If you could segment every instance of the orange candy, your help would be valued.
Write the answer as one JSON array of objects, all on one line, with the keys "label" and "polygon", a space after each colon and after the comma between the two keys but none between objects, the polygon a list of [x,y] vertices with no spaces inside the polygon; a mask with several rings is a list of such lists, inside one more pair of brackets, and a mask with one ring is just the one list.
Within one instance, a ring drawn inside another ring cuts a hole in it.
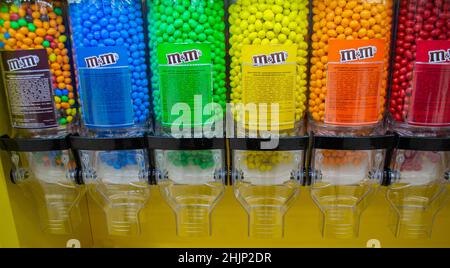
[{"label": "orange candy", "polygon": [[46,33],[45,29],[41,28],[37,28],[35,32],[38,36],[43,37],[47,34]]},{"label": "orange candy", "polygon": [[[0,17],[4,22],[0,27],[0,33],[4,34],[8,33],[10,37],[6,40],[2,34],[0,40],[4,44],[4,49],[9,50],[46,49],[47,55],[56,54],[55,61],[49,61],[50,71],[55,78],[53,86],[62,89],[66,89],[70,92],[66,95],[72,101],[55,104],[55,108],[61,111],[61,115],[65,118],[69,115],[74,115],[70,110],[65,110],[73,108],[71,104],[75,97],[74,90],[72,85],[70,59],[65,44],[58,41],[58,37],[66,33],[66,27],[63,25],[64,21],[62,16],[58,16],[54,11],[55,7],[62,7],[61,1],[57,0],[42,0],[52,4],[50,6],[35,3],[35,1],[24,1],[17,6],[17,11],[1,12]],[[36,30],[31,31],[29,26],[23,26],[17,29],[11,28],[10,14],[15,13],[21,18],[26,18],[28,9],[31,9],[32,23]],[[55,48],[43,46],[44,38],[48,35],[53,37],[57,46]],[[41,15],[48,15],[49,21],[41,21]],[[8,8],[15,4],[5,3]]]},{"label": "orange candy", "polygon": [[41,37],[36,37],[34,40],[34,44],[38,45],[43,44],[41,43],[45,40]]}]

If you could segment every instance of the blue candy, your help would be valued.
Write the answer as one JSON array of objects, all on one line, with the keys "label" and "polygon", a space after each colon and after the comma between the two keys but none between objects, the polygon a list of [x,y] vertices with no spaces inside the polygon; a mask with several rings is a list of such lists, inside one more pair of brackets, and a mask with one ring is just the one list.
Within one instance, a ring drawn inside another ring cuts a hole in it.
[{"label": "blue candy", "polygon": [[[149,81],[147,77],[148,66],[146,63],[146,53],[147,45],[144,37],[145,23],[142,10],[141,1],[137,0],[119,1],[89,0],[83,0],[79,1],[70,1],[70,13],[73,33],[72,37],[74,46],[76,51],[77,47],[109,47],[114,46],[121,47],[111,51],[119,51],[126,48],[128,56],[124,62],[128,64],[131,80],[130,93],[132,100],[132,117],[135,124],[141,124],[146,122],[150,115],[151,100],[148,91]],[[136,151],[125,151],[127,152],[101,154],[101,160],[106,164],[116,169],[120,169],[128,165],[136,165]],[[60,96],[64,96],[70,93],[66,90],[57,90],[54,95]]]}]

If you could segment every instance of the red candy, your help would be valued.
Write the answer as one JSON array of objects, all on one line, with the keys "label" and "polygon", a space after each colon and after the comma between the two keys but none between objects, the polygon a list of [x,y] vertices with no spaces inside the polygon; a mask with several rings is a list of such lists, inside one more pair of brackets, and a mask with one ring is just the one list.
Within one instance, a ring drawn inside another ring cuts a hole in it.
[{"label": "red candy", "polygon": [[450,40],[450,2],[445,0],[400,0],[400,6],[398,23],[396,41],[396,46],[393,67],[393,72],[391,90],[390,112],[396,121],[404,122],[408,113],[410,98],[412,91],[413,70],[416,56],[416,42],[419,40]]}]

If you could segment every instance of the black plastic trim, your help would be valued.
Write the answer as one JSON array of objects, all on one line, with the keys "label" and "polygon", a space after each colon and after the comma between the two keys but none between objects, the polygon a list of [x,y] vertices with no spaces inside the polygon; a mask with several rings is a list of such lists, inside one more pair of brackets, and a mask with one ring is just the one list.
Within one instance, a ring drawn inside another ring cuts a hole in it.
[{"label": "black plastic trim", "polygon": [[214,138],[210,139],[204,138],[181,138],[179,139],[171,137],[165,137],[149,136],[146,138],[147,142],[147,148],[151,149],[170,150],[204,150],[217,149],[226,150],[226,143],[224,138]]},{"label": "black plastic trim", "polygon": [[396,143],[396,135],[392,134],[380,136],[357,137],[339,136],[313,136],[312,147],[314,149],[319,149],[342,150],[368,150],[385,149],[389,149],[394,147]]},{"label": "black plastic trim", "polygon": [[399,136],[397,143],[397,149],[407,150],[426,151],[450,151],[450,137],[444,137],[440,138],[436,137],[415,137]]},{"label": "black plastic trim", "polygon": [[71,136],[70,140],[73,150],[103,151],[122,150],[131,150],[146,149],[145,137],[136,137],[102,138],[95,138],[76,136]]},{"label": "black plastic trim", "polygon": [[262,142],[267,142],[271,139],[253,138],[234,138],[230,139],[230,150],[250,150],[273,151],[286,151],[303,150],[307,149],[308,145],[308,136],[302,136],[300,137],[280,137],[278,140],[278,145],[274,148],[269,149],[261,148]]},{"label": "black plastic trim", "polygon": [[0,148],[6,151],[29,152],[50,151],[69,150],[71,147],[68,137],[48,138],[11,138],[6,135],[1,137],[0,138],[0,144],[1,144]]}]

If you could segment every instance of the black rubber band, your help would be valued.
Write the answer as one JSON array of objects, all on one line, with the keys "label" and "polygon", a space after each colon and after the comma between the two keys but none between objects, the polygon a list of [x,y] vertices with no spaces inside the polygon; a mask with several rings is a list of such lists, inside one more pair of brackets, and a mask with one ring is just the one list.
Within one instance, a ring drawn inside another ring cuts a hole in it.
[{"label": "black rubber band", "polygon": [[424,151],[450,151],[450,137],[436,138],[438,137],[411,137],[399,136],[398,138],[397,149],[409,150]]},{"label": "black rubber band", "polygon": [[146,148],[145,139],[144,137],[132,137],[110,138],[95,138],[75,136],[71,136],[70,139],[71,145],[73,150],[103,151],[124,150],[133,150],[144,149]]},{"label": "black rubber band", "polygon": [[368,150],[385,149],[389,149],[394,147],[396,143],[396,135],[392,134],[387,134],[389,135],[377,136],[358,137],[338,136],[313,136],[313,142],[312,147],[316,149],[345,150]]},{"label": "black rubber band", "polygon": [[210,139],[204,138],[179,138],[181,139],[170,137],[165,137],[147,136],[147,148],[151,149],[170,150],[204,150],[219,149],[223,150],[226,148],[225,143],[225,138],[214,138]]},{"label": "black rubber band", "polygon": [[[247,138],[236,138],[230,139],[230,150],[251,150],[274,151],[284,151],[305,150],[308,145],[308,136],[303,136],[301,137],[284,137],[278,139],[276,147],[272,148],[261,148],[263,143],[266,143],[270,141],[269,139],[265,139],[259,138],[255,139]],[[265,147],[269,145],[269,143],[264,146]]]},{"label": "black rubber band", "polygon": [[6,151],[27,152],[51,151],[70,150],[70,143],[68,137],[50,138],[41,139],[39,138],[11,138],[7,135],[0,137],[0,143],[2,144],[1,148]]}]

